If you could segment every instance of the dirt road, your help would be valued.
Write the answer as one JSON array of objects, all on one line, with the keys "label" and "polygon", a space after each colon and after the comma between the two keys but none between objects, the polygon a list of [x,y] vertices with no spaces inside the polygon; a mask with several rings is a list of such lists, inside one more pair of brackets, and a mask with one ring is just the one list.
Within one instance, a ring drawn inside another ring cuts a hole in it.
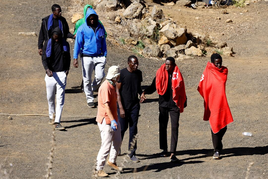
[{"label": "dirt road", "polygon": [[[45,74],[40,57],[37,52],[37,36],[20,36],[18,32],[39,32],[41,19],[51,13],[50,9],[54,1],[29,0],[25,2],[15,0],[1,1],[0,14],[1,34],[0,54],[2,58],[0,62],[0,104],[0,178],[6,179],[35,179],[40,178],[73,179],[92,178],[95,160],[100,146],[100,137],[98,128],[95,122],[96,109],[89,109],[86,104],[85,94],[73,88],[81,83],[81,69],[71,68],[67,83],[67,91],[62,120],[62,124],[66,127],[66,131],[55,131],[52,126],[48,124],[46,95],[44,78]],[[239,54],[234,58],[223,58],[223,64],[229,68],[229,74],[227,84],[227,96],[234,119],[234,123],[230,124],[223,141],[224,145],[223,158],[218,161],[212,160],[212,146],[209,126],[207,122],[202,121],[203,111],[203,102],[196,89],[201,75],[209,58],[196,58],[176,62],[182,72],[185,81],[188,100],[188,106],[182,114],[180,120],[180,131],[177,152],[180,163],[174,164],[170,163],[168,158],[159,157],[158,132],[158,97],[156,93],[147,96],[148,100],[141,105],[139,124],[138,146],[137,155],[140,159],[141,163],[133,163],[125,156],[118,157],[118,164],[124,167],[124,172],[119,174],[105,166],[105,171],[110,174],[112,178],[132,178],[141,179],[145,178],[184,179],[200,178],[205,179],[223,178],[242,179],[258,178],[263,179],[268,178],[267,164],[268,160],[267,111],[268,72],[267,49],[262,47],[258,48],[261,53],[248,56],[249,51],[259,47],[255,40],[244,49],[237,47]],[[150,84],[157,70],[164,61],[160,60],[146,59],[139,57],[140,68],[143,72],[144,87]],[[132,53],[109,44],[106,71],[110,65],[118,64],[122,67],[126,67],[126,59]],[[268,28],[267,21],[262,21],[263,26],[258,26],[263,42],[267,41],[268,37],[263,33]],[[56,2],[61,5],[63,10],[63,17],[69,4],[67,0],[60,0]],[[122,152],[127,153],[127,140],[123,140]],[[241,135],[244,131],[252,132],[253,136],[249,137]],[[244,39],[235,38],[238,44],[242,44]],[[124,139],[129,139],[127,134]],[[263,9],[263,4],[259,7]],[[8,116],[12,117],[11,121]]]}]

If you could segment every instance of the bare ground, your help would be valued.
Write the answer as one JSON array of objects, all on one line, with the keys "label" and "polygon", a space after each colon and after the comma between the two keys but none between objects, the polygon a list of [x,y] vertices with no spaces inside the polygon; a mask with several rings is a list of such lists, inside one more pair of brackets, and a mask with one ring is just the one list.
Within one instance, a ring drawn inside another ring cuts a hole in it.
[{"label": "bare ground", "polygon": [[[124,172],[119,174],[105,166],[105,171],[111,174],[111,178],[183,178],[228,178],[243,179],[258,178],[263,179],[268,178],[267,167],[268,158],[267,117],[267,93],[268,89],[267,54],[267,30],[268,26],[267,15],[267,2],[258,2],[244,8],[227,8],[228,14],[222,14],[220,9],[201,9],[193,10],[189,8],[174,6],[162,6],[164,12],[184,26],[190,31],[204,34],[209,33],[213,38],[228,42],[228,46],[233,46],[236,56],[231,58],[224,57],[223,64],[229,68],[229,73],[227,85],[227,95],[230,107],[235,121],[228,126],[228,130],[224,138],[224,151],[223,158],[218,161],[212,160],[212,146],[208,122],[202,121],[203,111],[203,102],[196,89],[201,75],[209,58],[196,58],[177,62],[185,79],[188,101],[188,106],[180,119],[180,131],[177,152],[180,163],[171,165],[168,158],[161,158],[156,155],[160,151],[158,145],[158,113],[157,94],[149,95],[147,102],[141,105],[137,153],[142,162],[134,164],[125,156],[120,156],[117,163],[125,168]],[[1,33],[0,54],[2,58],[0,62],[0,96],[0,178],[44,178],[45,176],[58,179],[73,178],[91,178],[97,153],[100,146],[100,138],[98,128],[95,123],[96,109],[89,109],[86,105],[85,95],[74,88],[80,84],[81,78],[81,69],[72,68],[68,79],[66,99],[63,115],[62,124],[68,129],[64,132],[55,130],[48,124],[46,94],[44,78],[45,74],[37,50],[37,36],[19,36],[18,32],[39,32],[42,17],[50,14],[50,8],[54,1],[29,0],[25,2],[15,0],[1,1],[0,13]],[[160,60],[153,60],[140,57],[140,68],[143,72],[144,81],[142,85],[146,86],[150,84],[157,69],[164,62]],[[122,67],[126,67],[126,58],[133,53],[109,44],[107,70],[110,65],[118,64]],[[69,19],[65,14],[70,1],[60,0],[56,2],[62,6],[64,16]],[[127,140],[123,140],[122,151],[127,153]],[[252,132],[252,138],[241,135],[244,131]],[[224,23],[227,18],[233,19],[233,23],[229,24]],[[10,115],[14,120],[7,119]],[[221,16],[221,21],[215,18]],[[124,139],[129,139],[127,134]]]}]

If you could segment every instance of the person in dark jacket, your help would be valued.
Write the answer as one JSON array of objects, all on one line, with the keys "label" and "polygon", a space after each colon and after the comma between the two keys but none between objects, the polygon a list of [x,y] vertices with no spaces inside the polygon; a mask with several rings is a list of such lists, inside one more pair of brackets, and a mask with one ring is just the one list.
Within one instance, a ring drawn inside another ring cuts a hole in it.
[{"label": "person in dark jacket", "polygon": [[52,8],[52,14],[42,19],[42,21],[38,39],[38,51],[39,55],[42,55],[43,51],[43,45],[47,40],[51,38],[52,34],[51,32],[57,27],[58,27],[61,29],[62,35],[62,39],[63,37],[66,41],[67,38],[75,38],[75,36],[71,33],[69,31],[69,27],[67,22],[65,18],[61,16],[61,7],[57,4],[53,4],[51,8]]},{"label": "person in dark jacket", "polygon": [[169,119],[168,115],[170,115],[171,123],[171,135],[170,154],[170,158],[171,162],[177,162],[178,160],[176,156],[176,150],[178,138],[178,134],[180,113],[184,112],[184,107],[186,107],[186,95],[184,81],[181,73],[178,67],[175,63],[175,59],[172,57],[168,57],[163,65],[158,69],[155,77],[152,83],[149,87],[145,89],[141,96],[141,102],[146,99],[145,94],[150,94],[157,91],[159,95],[159,133],[160,149],[162,149],[161,156],[167,156],[168,152],[167,151],[167,128]]},{"label": "person in dark jacket", "polygon": [[[52,32],[52,36],[49,40],[45,42],[43,49],[42,60],[43,66],[46,72],[45,80],[49,112],[49,124],[55,124],[55,128],[59,130],[64,130],[65,128],[60,124],[63,107],[64,103],[65,95],[65,90],[67,78],[70,66],[70,50],[68,42],[62,37],[62,33],[60,28],[56,27]],[[56,105],[56,113],[55,110],[55,93],[57,101]]]}]

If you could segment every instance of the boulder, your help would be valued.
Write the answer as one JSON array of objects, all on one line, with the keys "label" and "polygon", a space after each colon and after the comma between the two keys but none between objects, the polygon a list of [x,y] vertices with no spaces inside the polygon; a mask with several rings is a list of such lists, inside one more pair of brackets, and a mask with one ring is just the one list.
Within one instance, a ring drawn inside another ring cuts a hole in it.
[{"label": "boulder", "polygon": [[115,9],[116,8],[118,4],[118,0],[106,0],[106,7],[110,8],[111,9]]},{"label": "boulder", "polygon": [[143,27],[142,31],[142,35],[143,34],[148,37],[151,37],[154,33],[157,27],[157,23],[150,17],[147,17],[141,21],[142,27]]},{"label": "boulder", "polygon": [[136,19],[132,20],[134,21],[129,21],[128,24],[128,26],[130,34],[138,36],[141,34],[142,30],[142,25],[140,21]]},{"label": "boulder", "polygon": [[177,28],[176,30],[177,34],[176,32],[177,35],[176,40],[176,46],[181,44],[185,44],[187,41],[186,33],[186,29],[184,28]]},{"label": "boulder", "polygon": [[176,5],[185,6],[189,6],[191,4],[191,0],[180,0],[176,2]]},{"label": "boulder", "polygon": [[164,15],[163,11],[161,11],[163,10],[156,7],[158,6],[154,6],[151,13],[151,18],[152,16],[153,20],[157,21],[155,20],[160,20],[165,18]]},{"label": "boulder", "polygon": [[128,6],[126,10],[124,11],[123,16],[126,18],[131,19],[139,17],[142,15],[143,5],[137,2],[133,2],[132,4]]},{"label": "boulder", "polygon": [[145,56],[158,57],[160,54],[160,50],[158,46],[156,45],[150,45],[146,47],[145,47],[142,52],[143,55]]},{"label": "boulder", "polygon": [[121,22],[121,17],[120,16],[116,16],[115,21],[116,23],[120,24]]},{"label": "boulder", "polygon": [[177,54],[184,54],[185,52],[184,53],[185,49],[185,45],[179,45],[172,48],[175,49]]},{"label": "boulder", "polygon": [[172,40],[176,38],[177,36],[177,31],[173,28],[171,23],[169,23],[166,25],[159,31],[160,35],[161,35],[161,34],[165,36],[169,39],[173,39]]},{"label": "boulder", "polygon": [[158,44],[159,46],[164,44],[168,44],[169,42],[168,38],[166,36],[162,35],[160,38],[160,41],[159,39]]},{"label": "boulder", "polygon": [[231,47],[226,47],[222,48],[223,55],[228,56],[232,56],[233,54],[233,48]]},{"label": "boulder", "polygon": [[189,56],[202,56],[203,54],[201,49],[200,51],[200,49],[193,46],[187,49],[185,49],[185,54]]},{"label": "boulder", "polygon": [[171,57],[176,58],[177,57],[176,50],[177,49],[171,48],[165,52],[166,57]]},{"label": "boulder", "polygon": [[191,48],[189,47],[194,46],[194,44],[191,40],[188,40],[185,46],[185,50],[187,48]]},{"label": "boulder", "polygon": [[166,53],[170,48],[171,47],[167,44],[164,44],[160,46],[160,50],[162,53],[163,55],[164,53],[164,57]]}]

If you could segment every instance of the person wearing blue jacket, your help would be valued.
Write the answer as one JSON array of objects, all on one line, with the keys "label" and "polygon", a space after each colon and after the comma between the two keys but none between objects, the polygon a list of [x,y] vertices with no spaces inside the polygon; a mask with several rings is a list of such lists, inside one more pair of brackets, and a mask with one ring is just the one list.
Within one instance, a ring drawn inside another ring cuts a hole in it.
[{"label": "person wearing blue jacket", "polygon": [[[86,97],[88,106],[93,108],[97,106],[94,102],[93,91],[97,91],[99,87],[101,82],[105,75],[104,70],[106,62],[107,51],[106,42],[105,31],[104,27],[98,20],[98,16],[96,12],[92,8],[88,8],[86,14],[86,23],[82,24],[77,31],[76,36],[73,57],[74,61],[73,64],[76,69],[78,66],[78,56],[81,52],[82,69],[84,90]],[[95,78],[92,83],[91,76],[94,70],[95,72]]]}]

